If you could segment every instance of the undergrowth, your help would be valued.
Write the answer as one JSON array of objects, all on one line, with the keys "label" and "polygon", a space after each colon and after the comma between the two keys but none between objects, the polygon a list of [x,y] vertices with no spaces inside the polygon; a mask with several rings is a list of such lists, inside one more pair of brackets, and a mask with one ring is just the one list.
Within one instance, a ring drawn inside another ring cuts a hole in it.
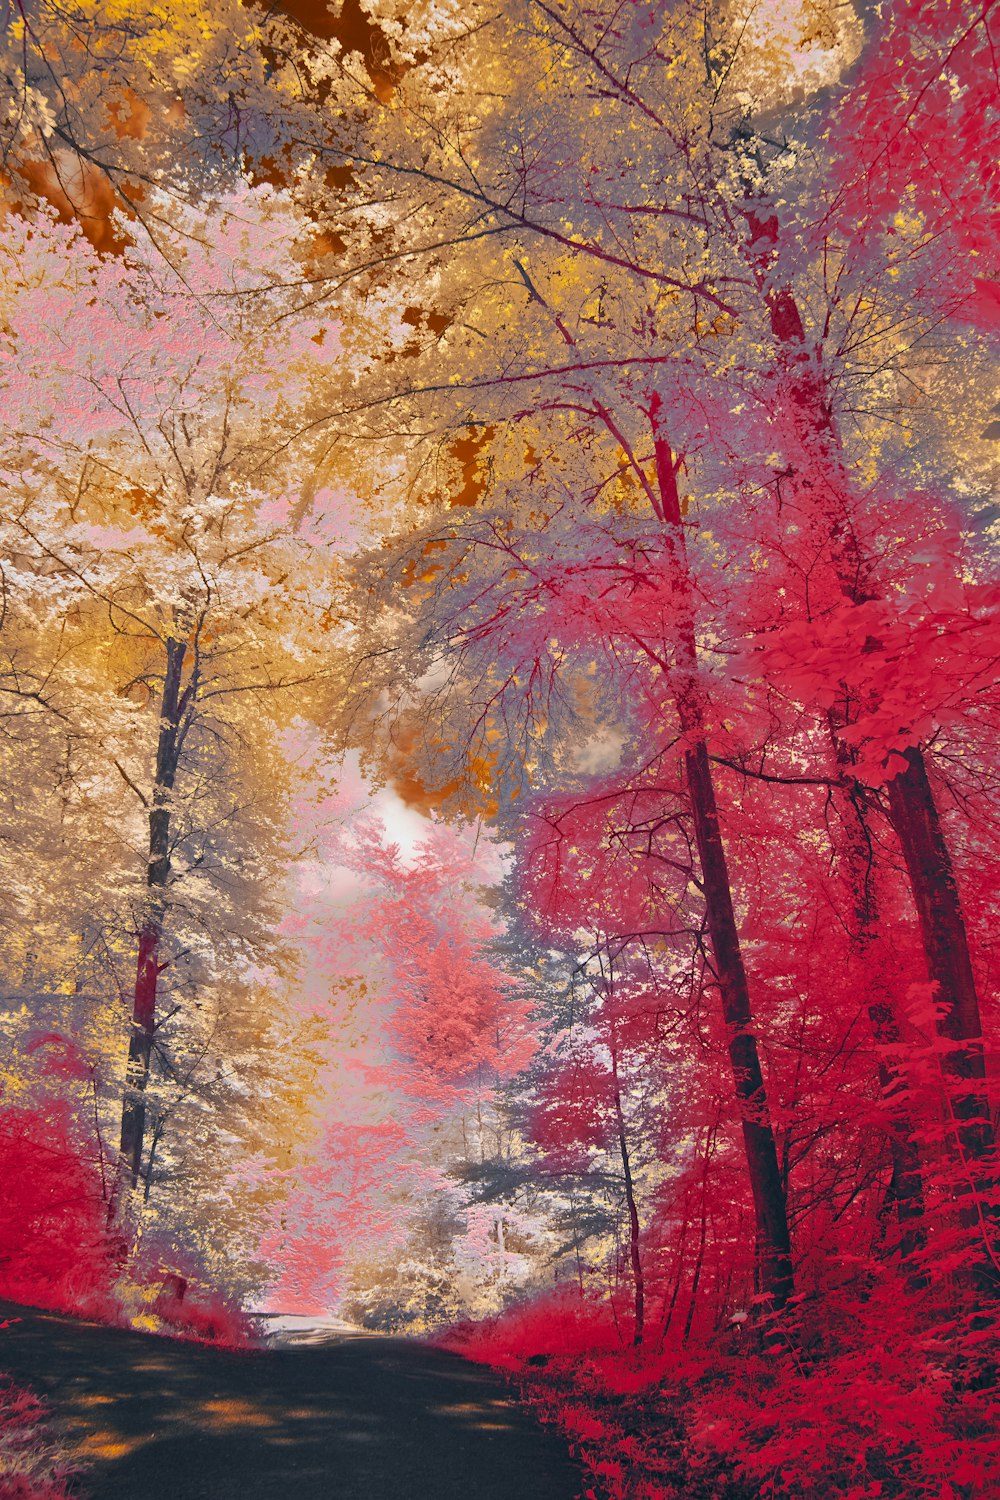
[{"label": "undergrowth", "polygon": [[1000,1493],[1000,1440],[996,1428],[998,1330],[995,1316],[952,1316],[945,1298],[914,1294],[897,1284],[878,1298],[844,1292],[833,1317],[827,1303],[821,1330],[805,1302],[784,1319],[773,1349],[764,1351],[750,1325],[730,1326],[685,1347],[651,1344],[639,1350],[624,1347],[605,1308],[560,1298],[515,1307],[493,1322],[455,1326],[438,1341],[446,1347],[506,1372],[540,1417],[558,1427],[589,1475],[586,1494],[594,1500],[822,1500],[984,1500]]},{"label": "undergrowth", "polygon": [[0,1500],[69,1500],[68,1481],[76,1471],[68,1453],[50,1429],[44,1404],[31,1392],[16,1384],[9,1376],[0,1374]]},{"label": "undergrowth", "polygon": [[101,1322],[236,1348],[253,1347],[259,1340],[257,1325],[235,1302],[205,1282],[194,1257],[156,1247],[130,1244],[127,1235],[108,1229],[107,1183],[98,1158],[79,1141],[69,1109],[49,1099],[41,1109],[0,1109],[0,1297],[15,1303],[92,1319]]}]

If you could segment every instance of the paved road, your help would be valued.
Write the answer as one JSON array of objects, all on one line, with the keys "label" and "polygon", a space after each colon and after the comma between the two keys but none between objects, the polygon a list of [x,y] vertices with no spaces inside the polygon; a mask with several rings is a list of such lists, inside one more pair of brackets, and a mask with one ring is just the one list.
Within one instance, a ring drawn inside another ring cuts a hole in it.
[{"label": "paved road", "polygon": [[358,1337],[259,1352],[233,1353],[69,1320],[0,1303],[0,1318],[20,1317],[23,1321],[0,1331],[0,1370],[7,1370],[43,1394],[88,1472],[80,1491],[95,1500],[577,1500],[585,1485],[556,1436],[536,1425],[489,1373],[456,1357],[401,1339]]}]

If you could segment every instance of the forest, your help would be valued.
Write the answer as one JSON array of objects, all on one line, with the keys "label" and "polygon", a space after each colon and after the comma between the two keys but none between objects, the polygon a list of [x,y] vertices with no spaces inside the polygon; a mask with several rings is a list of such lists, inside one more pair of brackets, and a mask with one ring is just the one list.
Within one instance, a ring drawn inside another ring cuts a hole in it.
[{"label": "forest", "polygon": [[0,198],[0,1297],[127,1326],[239,1342],[257,1313],[336,1314],[355,1326],[428,1338],[504,1371],[586,1464],[592,1500],[984,1500],[1000,1491],[996,1410],[1000,1227],[995,1115],[1000,834],[1000,6],[995,0],[347,0],[3,0]]}]

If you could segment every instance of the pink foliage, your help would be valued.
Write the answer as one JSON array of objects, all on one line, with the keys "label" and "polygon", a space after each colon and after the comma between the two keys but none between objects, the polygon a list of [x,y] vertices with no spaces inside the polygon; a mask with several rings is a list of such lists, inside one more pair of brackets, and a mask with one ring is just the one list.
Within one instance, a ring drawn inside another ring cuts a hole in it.
[{"label": "pink foliage", "polygon": [[533,1051],[529,1005],[517,995],[512,981],[489,955],[489,945],[499,933],[476,896],[474,856],[464,836],[441,825],[433,825],[413,864],[404,864],[397,851],[374,826],[360,829],[351,861],[372,888],[371,898],[352,914],[353,941],[368,942],[386,967],[386,981],[380,993],[390,1011],[385,1030],[403,1065],[396,1072],[396,1085],[418,1097],[441,1101],[459,1098],[462,1088],[481,1078],[507,1077],[523,1066]]},{"label": "pink foliage", "polygon": [[333,1307],[348,1286],[350,1260],[377,1247],[384,1251],[397,1243],[404,1233],[403,1217],[393,1201],[404,1184],[412,1187],[420,1178],[413,1164],[415,1144],[412,1128],[393,1118],[374,1123],[326,1120],[310,1158],[289,1175],[289,1193],[275,1212],[258,1250],[275,1269],[268,1291],[271,1305],[283,1312],[313,1314]]}]

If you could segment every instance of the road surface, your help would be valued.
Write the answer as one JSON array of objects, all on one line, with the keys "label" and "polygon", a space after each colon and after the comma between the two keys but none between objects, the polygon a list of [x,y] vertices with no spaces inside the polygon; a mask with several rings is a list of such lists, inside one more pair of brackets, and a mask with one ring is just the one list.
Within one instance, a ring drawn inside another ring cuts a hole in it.
[{"label": "road surface", "polygon": [[0,1317],[22,1319],[0,1332],[0,1370],[6,1370],[46,1398],[57,1424],[86,1470],[78,1489],[90,1500],[577,1500],[586,1485],[557,1435],[538,1426],[488,1370],[400,1338],[327,1336],[327,1340],[256,1352],[232,1352],[94,1325],[0,1303]]}]

